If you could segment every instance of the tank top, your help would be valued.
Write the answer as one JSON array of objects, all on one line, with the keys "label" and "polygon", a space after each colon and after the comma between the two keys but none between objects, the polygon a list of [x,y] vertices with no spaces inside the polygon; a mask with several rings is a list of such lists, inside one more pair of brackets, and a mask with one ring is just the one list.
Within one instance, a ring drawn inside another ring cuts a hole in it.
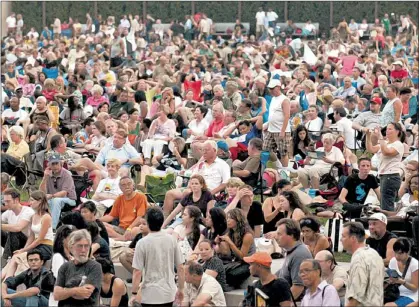
[{"label": "tank top", "polygon": [[367,238],[366,243],[367,244],[373,249],[377,251],[380,256],[384,259],[386,258],[387,246],[388,242],[392,239],[397,237],[396,235],[388,231],[386,231],[385,235],[380,239],[375,239],[371,237]]},{"label": "tank top", "polygon": [[[52,245],[54,238],[52,227],[51,225],[48,229],[42,244]],[[41,230],[42,218],[39,224],[31,224],[31,230],[34,234],[36,240],[38,238]],[[50,244],[48,244],[49,242],[44,242],[48,240],[49,241],[50,241]]]},{"label": "tank top", "polygon": [[398,99],[397,97],[393,99],[388,101],[385,106],[381,114],[380,121],[380,125],[382,128],[387,127],[387,125],[394,121],[395,114],[394,107],[394,102]]},{"label": "tank top", "polygon": [[45,117],[49,118],[48,114],[48,110],[46,110],[44,111],[39,113],[35,112],[33,112],[30,116],[31,123],[32,122],[34,122],[34,117],[37,116],[47,116]]},{"label": "tank top", "polygon": [[111,51],[111,58],[114,58],[121,53],[122,49],[121,51],[120,43],[122,39],[123,38],[118,37],[118,38],[113,40],[112,42]]},{"label": "tank top", "polygon": [[[114,276],[113,276],[111,280],[109,291],[110,292],[106,293],[103,290],[103,288],[101,288],[100,296],[103,298],[112,298],[113,294],[112,290],[114,282],[114,280],[118,277]],[[120,306],[128,306],[128,302],[129,298],[128,297],[128,293],[125,293],[121,298],[119,305]]]},{"label": "tank top", "polygon": [[[270,223],[265,222],[263,228],[263,232],[266,233],[277,230],[276,223],[281,219],[285,217],[283,212],[278,212],[278,213],[274,218],[274,219],[269,222]],[[271,198],[272,208],[272,212],[276,211],[275,210],[275,208],[273,206],[273,198]]]}]

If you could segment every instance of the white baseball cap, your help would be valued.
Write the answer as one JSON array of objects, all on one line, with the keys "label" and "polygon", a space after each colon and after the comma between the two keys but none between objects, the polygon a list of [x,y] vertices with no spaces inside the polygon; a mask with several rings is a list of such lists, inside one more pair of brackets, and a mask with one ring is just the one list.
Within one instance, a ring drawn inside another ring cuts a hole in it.
[{"label": "white baseball cap", "polygon": [[369,218],[368,216],[368,220],[378,220],[382,222],[387,225],[387,217],[382,213],[376,213],[372,214]]},{"label": "white baseball cap", "polygon": [[396,61],[392,64],[394,65],[398,65],[403,66],[403,63],[400,61]]},{"label": "white baseball cap", "polygon": [[281,84],[280,80],[276,79],[271,79],[268,85],[268,88],[272,89],[278,86],[281,86]]}]

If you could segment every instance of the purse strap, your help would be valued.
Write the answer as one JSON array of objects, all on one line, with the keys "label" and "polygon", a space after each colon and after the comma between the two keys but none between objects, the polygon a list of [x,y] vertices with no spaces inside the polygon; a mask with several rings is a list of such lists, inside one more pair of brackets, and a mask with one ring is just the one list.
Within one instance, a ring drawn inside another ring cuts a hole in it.
[{"label": "purse strap", "polygon": [[408,269],[410,265],[411,259],[413,257],[409,256],[407,261],[402,275],[402,279],[404,279],[407,273]]}]

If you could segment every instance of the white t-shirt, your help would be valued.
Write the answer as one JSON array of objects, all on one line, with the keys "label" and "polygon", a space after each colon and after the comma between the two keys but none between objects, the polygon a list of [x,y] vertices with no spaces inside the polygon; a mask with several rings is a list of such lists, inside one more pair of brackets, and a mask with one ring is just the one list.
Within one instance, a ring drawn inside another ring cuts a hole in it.
[{"label": "white t-shirt", "polygon": [[120,26],[126,28],[130,28],[130,23],[128,19],[121,19],[120,24]]},{"label": "white t-shirt", "polygon": [[[268,132],[274,133],[278,133],[281,132],[283,124],[284,124],[284,115],[282,107],[283,101],[288,99],[285,95],[281,94],[280,96],[276,97],[272,97],[272,98],[269,109],[268,126]],[[289,121],[287,121],[287,127],[285,131],[286,132],[291,132]]]},{"label": "white t-shirt", "polygon": [[277,18],[278,20],[278,15],[273,11],[267,13],[268,21],[270,21],[271,22],[276,20]]},{"label": "white t-shirt", "polygon": [[212,190],[224,183],[227,183],[231,176],[230,172],[230,168],[227,163],[219,158],[215,158],[217,159],[210,165],[209,165],[203,161],[198,162],[198,164],[192,169],[192,174],[199,174],[204,177],[206,183],[209,190]]},{"label": "white t-shirt", "polygon": [[32,36],[31,35],[35,38],[37,39],[39,37],[39,33],[35,31],[29,31],[27,34],[28,37]]},{"label": "white t-shirt", "polygon": [[[325,157],[332,161],[337,162],[343,163],[344,165],[345,159],[341,150],[338,148],[334,146],[332,146],[332,148],[330,152],[328,153],[326,153]],[[332,165],[329,163],[327,163],[320,159],[317,159],[315,162],[314,166],[321,167],[326,167],[331,168]],[[324,147],[319,147],[321,148],[316,149],[316,151],[324,152]]]},{"label": "white t-shirt", "polygon": [[321,118],[317,117],[316,119],[308,121],[305,125],[309,132],[317,132],[316,136],[317,135],[320,135],[320,132],[322,128],[323,124],[323,122]]},{"label": "white t-shirt", "polygon": [[16,18],[11,16],[10,16],[6,18],[7,27],[9,28],[13,28],[16,27]]},{"label": "white t-shirt", "polygon": [[418,201],[416,200],[410,202],[410,197],[412,196],[408,193],[405,193],[400,200],[400,202],[402,206],[398,212],[397,212],[396,216],[403,217],[401,218],[406,218],[407,212],[412,211],[416,211],[419,205]]},{"label": "white t-shirt", "polygon": [[[67,260],[59,253],[55,253],[52,258],[51,270],[53,274],[54,277],[57,278],[59,269],[63,264],[67,262]],[[50,295],[49,300],[49,306],[58,306],[58,301],[54,300],[54,296],[52,295]]]},{"label": "white t-shirt", "polygon": [[[345,139],[345,143],[348,148],[351,149],[355,149],[355,131],[352,127],[352,121],[349,119],[345,117],[337,121],[337,127],[338,131],[342,133]],[[358,144],[356,148],[359,148]]]},{"label": "white t-shirt", "polygon": [[[32,217],[35,213],[32,208],[23,206],[21,212],[17,215],[11,210],[6,210],[1,216],[2,223],[6,223],[10,225],[12,225],[16,224],[20,221],[22,220],[31,221]],[[30,228],[30,222],[27,227],[26,227],[21,231],[27,236],[29,236]]]},{"label": "white t-shirt", "polygon": [[108,178],[102,179],[99,184],[97,188],[96,193],[109,193],[115,195],[121,195],[122,193],[119,186],[120,176],[118,176],[118,177],[114,179]]},{"label": "white t-shirt", "polygon": [[[188,128],[192,130],[195,134],[200,135],[204,135],[205,130],[207,130],[209,126],[207,121],[204,119],[197,123],[196,119],[194,119],[189,123]],[[196,136],[194,136],[192,134],[191,139],[192,139]]]},{"label": "white t-shirt", "polygon": [[[404,280],[405,280],[410,283],[412,283],[412,274],[416,271],[418,270],[418,260],[412,257],[411,260],[410,264],[405,276]],[[417,290],[414,292],[408,289],[405,286],[401,285],[399,286],[400,296],[405,296],[410,298],[417,302],[418,299],[418,292]],[[396,258],[394,257],[390,260],[389,264],[389,268],[392,269],[396,270],[401,277],[404,273],[400,271],[398,267]]]},{"label": "white t-shirt", "polygon": [[380,162],[378,167],[378,171],[380,175],[387,174],[400,174],[402,170],[402,166],[401,162],[404,152],[404,146],[400,141],[396,141],[396,142],[387,145],[388,148],[393,148],[398,152],[396,156],[386,156],[382,154],[381,149],[377,152],[377,157]]},{"label": "white t-shirt", "polygon": [[255,17],[256,19],[256,24],[258,25],[262,25],[264,24],[265,12],[263,11],[261,12],[257,12]]},{"label": "white t-shirt", "polygon": [[27,118],[28,117],[28,113],[25,111],[20,109],[17,111],[12,111],[12,109],[10,108],[2,112],[2,118],[10,118],[12,119],[19,118],[19,120],[23,120]]}]

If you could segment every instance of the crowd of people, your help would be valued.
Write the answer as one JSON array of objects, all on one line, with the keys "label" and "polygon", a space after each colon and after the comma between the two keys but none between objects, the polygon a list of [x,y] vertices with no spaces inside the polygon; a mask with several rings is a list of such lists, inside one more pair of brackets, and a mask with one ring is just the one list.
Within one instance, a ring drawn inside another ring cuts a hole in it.
[{"label": "crowd of people", "polygon": [[[54,23],[41,29],[25,28],[24,15],[12,13],[6,20],[8,33],[1,43],[2,87],[2,165],[1,184],[2,306],[96,306],[100,304],[156,306],[227,306],[225,293],[246,287],[250,276],[258,278],[243,299],[243,306],[260,306],[254,299],[254,288],[261,290],[267,306],[318,306],[418,306],[418,262],[417,258],[418,208],[418,43],[415,24],[409,16],[384,15],[369,28],[343,20],[330,32],[330,38],[309,39],[315,29],[309,20],[299,39],[292,36],[296,29],[291,20],[283,30],[276,27],[278,15],[271,9],[256,12],[256,35],[247,32],[239,19],[228,37],[214,35],[214,21],[204,12],[173,21],[167,30],[159,19],[127,15],[119,19],[86,16],[86,24],[70,19],[66,22],[54,17]],[[27,177],[23,185],[30,186],[29,201],[23,201],[16,170],[24,168]],[[352,258],[348,269],[334,259],[340,245]],[[153,177],[166,189],[160,202],[150,190]],[[119,262],[133,277],[128,281],[116,275],[115,266]],[[272,273],[273,259],[284,258],[281,268]],[[325,219],[337,237],[333,237],[322,227]],[[17,291],[22,283],[27,289]]]}]

